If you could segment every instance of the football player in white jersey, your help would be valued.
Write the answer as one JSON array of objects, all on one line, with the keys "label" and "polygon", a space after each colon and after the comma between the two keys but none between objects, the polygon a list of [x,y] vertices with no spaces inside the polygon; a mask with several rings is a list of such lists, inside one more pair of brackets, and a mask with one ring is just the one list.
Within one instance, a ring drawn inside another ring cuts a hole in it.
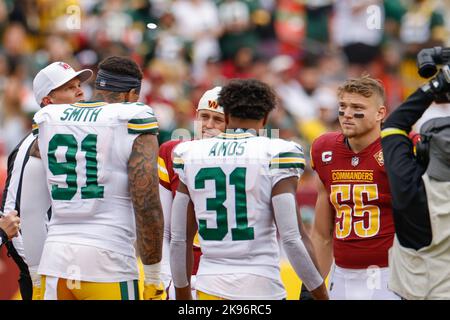
[{"label": "football player in white jersey", "polygon": [[[161,263],[161,276],[167,290],[167,294],[169,301],[175,299],[175,291],[172,280],[170,269],[170,224],[172,204],[179,182],[178,175],[174,172],[173,163],[173,150],[183,140],[171,140],[162,144],[159,149],[158,165],[160,198],[164,215],[164,232],[163,255]],[[217,86],[205,92],[200,99],[197,107],[196,120],[199,124],[199,137],[195,136],[196,139],[210,138],[215,136],[225,130],[225,121],[222,107],[218,105],[217,100],[221,87]],[[191,282],[191,286],[194,296],[195,288],[195,277],[201,253],[201,249],[196,241],[194,241],[194,256]]]},{"label": "football player in white jersey", "polygon": [[301,221],[296,209],[295,195],[298,181],[305,164],[303,150],[298,144],[279,139],[271,139],[254,134],[264,127],[269,113],[275,106],[275,96],[271,88],[256,79],[234,80],[222,88],[218,102],[224,109],[227,132],[210,139],[185,142],[177,146],[174,151],[174,168],[179,175],[180,183],[172,206],[171,241],[170,252],[172,273],[177,299],[191,299],[190,281],[191,255],[193,237],[198,228],[200,245],[203,253],[196,279],[197,299],[286,299],[286,292],[280,278],[277,230],[284,248],[294,269],[316,299],[328,299],[324,282],[307,251],[300,234]]},{"label": "football player in white jersey", "polygon": [[[7,182],[4,189],[1,211],[17,210],[21,218],[21,231],[18,237],[7,243],[8,252],[18,266],[20,273],[19,283],[22,300],[40,300],[40,277],[37,272],[47,232],[47,228],[50,212],[50,197],[47,187],[44,167],[41,160],[35,157],[30,157],[30,148],[36,139],[31,132],[16,147],[8,157],[8,171]],[[73,103],[84,100],[84,94],[80,85],[92,76],[92,71],[88,69],[76,71],[66,63],[59,61],[47,66],[38,72],[33,81],[33,90],[36,101],[42,108],[50,104]]]},{"label": "football player in white jersey", "polygon": [[38,136],[39,152],[47,171],[47,182],[52,202],[52,215],[38,273],[43,275],[42,288],[44,299],[92,300],[96,299],[119,300],[135,300],[139,298],[137,261],[134,243],[137,237],[137,247],[144,266],[144,299],[159,299],[164,291],[160,282],[160,268],[163,228],[163,218],[158,191],[157,157],[158,147],[156,136],[158,124],[150,107],[137,102],[143,73],[134,61],[121,57],[110,57],[100,63],[95,85],[94,102],[55,105],[41,110],[34,116],[33,133]]}]

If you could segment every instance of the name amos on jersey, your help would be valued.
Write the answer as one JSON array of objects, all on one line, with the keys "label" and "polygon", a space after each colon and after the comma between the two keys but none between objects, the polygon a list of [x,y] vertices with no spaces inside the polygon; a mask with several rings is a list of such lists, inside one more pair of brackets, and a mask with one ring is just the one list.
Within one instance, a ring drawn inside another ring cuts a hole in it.
[{"label": "name amos on jersey", "polygon": [[64,109],[63,114],[60,118],[61,121],[75,121],[92,122],[96,122],[99,114],[103,109],[98,107],[93,108],[85,107],[69,107],[69,108]]},{"label": "name amos on jersey", "polygon": [[332,174],[331,172],[333,182],[373,182],[373,174],[374,176],[373,170],[332,170]]},{"label": "name amos on jersey", "polygon": [[213,145],[210,150],[208,156],[240,156],[244,154],[247,141],[240,142],[234,141],[226,141],[222,142],[218,142]]}]

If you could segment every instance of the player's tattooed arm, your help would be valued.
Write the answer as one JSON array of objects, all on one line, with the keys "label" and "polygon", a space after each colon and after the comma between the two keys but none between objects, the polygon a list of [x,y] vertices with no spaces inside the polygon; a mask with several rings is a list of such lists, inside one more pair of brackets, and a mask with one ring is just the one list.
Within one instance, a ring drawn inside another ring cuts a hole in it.
[{"label": "player's tattooed arm", "polygon": [[163,231],[164,227],[163,216],[159,195],[159,181],[157,168],[158,144],[156,136],[149,134],[143,134],[135,139],[128,164],[128,173],[130,193],[135,213],[136,220],[137,240],[137,247],[142,261],[144,265],[154,264],[160,262],[162,254]]},{"label": "player's tattooed arm", "polygon": [[30,151],[30,156],[36,157],[37,158],[41,158],[39,148],[38,139],[35,139],[35,140],[31,146]]}]

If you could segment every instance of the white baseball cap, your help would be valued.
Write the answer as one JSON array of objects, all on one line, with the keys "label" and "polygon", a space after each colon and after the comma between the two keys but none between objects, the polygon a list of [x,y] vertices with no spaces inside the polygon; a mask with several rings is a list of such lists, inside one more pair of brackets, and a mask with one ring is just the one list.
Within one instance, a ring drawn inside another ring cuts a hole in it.
[{"label": "white baseball cap", "polygon": [[77,72],[69,65],[63,62],[54,62],[41,70],[35,77],[33,81],[33,90],[35,98],[38,104],[41,104],[43,98],[49,94],[53,90],[63,85],[73,79],[79,77],[80,81],[83,82],[87,80],[92,76],[93,72],[89,69],[85,69]]},{"label": "white baseball cap", "polygon": [[224,114],[224,110],[222,106],[219,106],[218,101],[218,97],[222,87],[218,86],[205,92],[200,99],[198,105],[197,110],[207,110]]},{"label": "white baseball cap", "polygon": [[277,73],[283,72],[288,70],[293,67],[295,63],[294,59],[290,56],[286,55],[279,55],[275,57],[270,60],[269,64],[269,68],[272,72]]}]

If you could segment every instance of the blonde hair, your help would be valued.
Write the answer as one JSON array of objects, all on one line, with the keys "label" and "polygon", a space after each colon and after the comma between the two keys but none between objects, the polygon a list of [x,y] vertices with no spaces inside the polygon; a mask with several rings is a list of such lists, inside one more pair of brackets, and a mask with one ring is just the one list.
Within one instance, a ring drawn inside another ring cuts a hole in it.
[{"label": "blonde hair", "polygon": [[381,99],[381,104],[385,104],[385,91],[383,85],[381,81],[377,79],[371,78],[368,74],[364,74],[359,78],[353,78],[348,80],[342,85],[338,87],[337,92],[338,97],[342,97],[344,93],[355,93],[363,96],[367,98],[375,94],[377,96]]}]

